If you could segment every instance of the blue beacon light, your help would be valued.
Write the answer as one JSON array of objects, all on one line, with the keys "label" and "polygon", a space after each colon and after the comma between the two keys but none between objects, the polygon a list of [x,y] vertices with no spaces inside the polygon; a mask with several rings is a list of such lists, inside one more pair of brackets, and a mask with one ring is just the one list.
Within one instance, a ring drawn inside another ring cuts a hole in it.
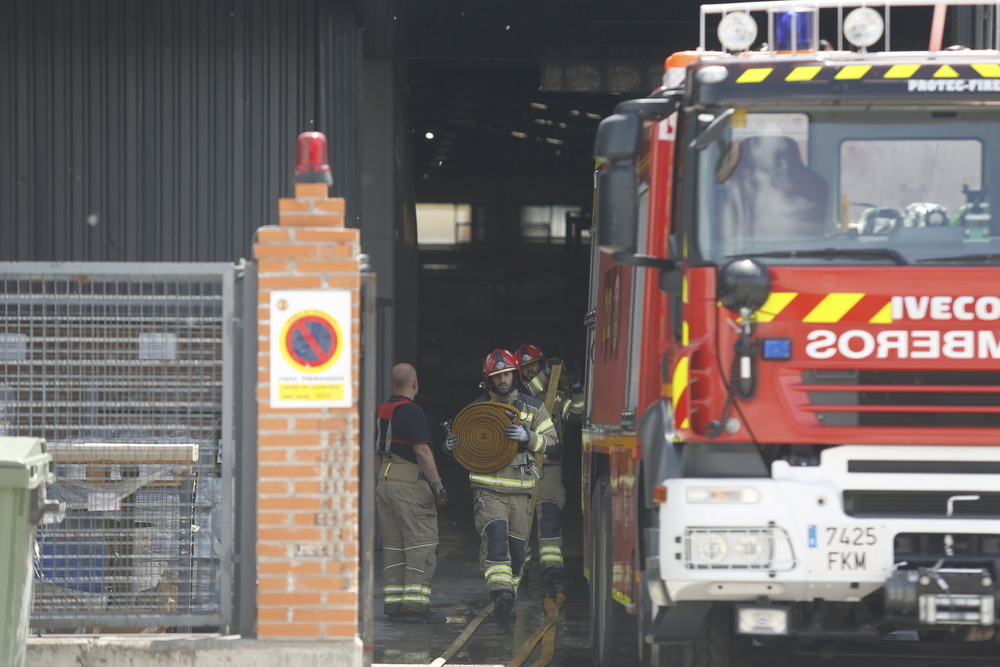
[{"label": "blue beacon light", "polygon": [[813,15],[811,11],[797,10],[792,10],[776,14],[775,35],[776,51],[783,52],[794,52],[815,51],[812,34],[812,21]]},{"label": "blue beacon light", "polygon": [[792,355],[792,345],[790,339],[780,338],[771,338],[762,340],[762,358],[766,360],[790,360]]}]

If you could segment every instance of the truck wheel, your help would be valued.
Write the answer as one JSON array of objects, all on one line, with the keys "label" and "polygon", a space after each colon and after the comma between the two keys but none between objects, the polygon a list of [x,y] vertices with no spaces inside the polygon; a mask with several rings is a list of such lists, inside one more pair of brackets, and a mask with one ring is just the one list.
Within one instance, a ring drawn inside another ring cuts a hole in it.
[{"label": "truck wheel", "polygon": [[747,667],[749,664],[750,640],[734,634],[733,612],[731,608],[723,606],[716,606],[710,611],[701,628],[695,641],[689,644],[657,645],[654,651],[654,664],[658,667]]},{"label": "truck wheel", "polygon": [[624,667],[638,664],[636,622],[612,596],[612,520],[610,483],[608,477],[602,477],[596,482],[592,512],[595,517],[593,524],[591,588],[591,612],[590,619],[592,643],[591,648],[592,660],[596,667]]}]

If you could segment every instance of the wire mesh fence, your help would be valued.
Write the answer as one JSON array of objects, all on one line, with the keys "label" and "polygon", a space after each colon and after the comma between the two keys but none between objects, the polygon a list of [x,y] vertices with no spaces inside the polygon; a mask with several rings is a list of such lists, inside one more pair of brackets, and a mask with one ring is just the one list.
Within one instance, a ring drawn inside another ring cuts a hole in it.
[{"label": "wire mesh fence", "polygon": [[224,625],[229,615],[232,505],[224,489],[231,484],[234,341],[233,329],[234,267],[229,265],[57,264],[0,264],[0,435],[44,437],[56,465],[56,480],[48,495],[66,504],[65,520],[37,527],[32,624],[40,632],[161,632],[169,628],[187,630]]}]

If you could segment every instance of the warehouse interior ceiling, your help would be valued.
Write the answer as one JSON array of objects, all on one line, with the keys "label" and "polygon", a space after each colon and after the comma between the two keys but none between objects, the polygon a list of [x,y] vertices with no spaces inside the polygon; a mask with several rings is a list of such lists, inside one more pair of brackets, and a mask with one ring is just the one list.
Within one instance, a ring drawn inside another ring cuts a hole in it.
[{"label": "warehouse interior ceiling", "polygon": [[585,174],[593,168],[592,147],[597,125],[623,96],[619,94],[556,93],[538,91],[538,67],[530,64],[501,64],[484,62],[471,65],[451,63],[412,64],[409,69],[409,107],[415,177],[419,181],[431,181],[454,176],[486,175],[495,171],[571,171]]},{"label": "warehouse interior ceiling", "polygon": [[464,175],[517,168],[588,170],[592,168],[592,143],[598,120],[612,111],[618,100],[644,95],[657,85],[664,55],[681,45],[688,48],[697,29],[697,4],[637,0],[557,0],[486,3],[457,0],[364,0],[365,57],[390,58],[405,63],[409,85],[410,126],[414,136],[414,166],[416,179],[442,178],[450,172]]}]

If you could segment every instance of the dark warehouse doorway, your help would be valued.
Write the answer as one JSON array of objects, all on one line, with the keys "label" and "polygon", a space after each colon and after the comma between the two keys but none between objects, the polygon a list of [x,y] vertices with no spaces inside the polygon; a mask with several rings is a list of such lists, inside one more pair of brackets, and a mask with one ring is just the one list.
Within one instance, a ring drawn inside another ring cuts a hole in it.
[{"label": "dark warehouse doorway", "polygon": [[[409,71],[410,123],[418,227],[421,235],[418,282],[419,302],[418,346],[421,387],[419,399],[433,425],[453,416],[479,394],[481,360],[494,348],[516,349],[521,344],[539,344],[548,355],[584,362],[584,319],[588,287],[589,234],[594,163],[591,151],[598,122],[626,95],[540,92],[540,69],[538,63],[464,64],[412,64]],[[464,470],[450,459],[438,462],[454,500],[443,513],[472,530]],[[579,526],[579,442],[567,442],[569,454],[564,465],[568,499],[563,518],[566,526]],[[439,443],[444,431],[435,428],[434,437]],[[578,428],[568,439],[579,438]]]}]

